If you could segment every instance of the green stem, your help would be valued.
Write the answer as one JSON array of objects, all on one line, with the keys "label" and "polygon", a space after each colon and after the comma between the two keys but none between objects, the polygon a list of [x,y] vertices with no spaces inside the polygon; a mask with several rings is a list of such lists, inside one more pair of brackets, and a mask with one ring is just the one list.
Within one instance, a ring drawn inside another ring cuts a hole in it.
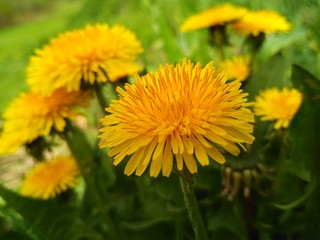
[{"label": "green stem", "polygon": [[205,226],[200,212],[198,204],[193,187],[192,185],[183,178],[179,176],[180,180],[180,183],[184,198],[185,205],[187,209],[191,223],[192,224],[195,235],[195,239],[198,240],[209,240]]},{"label": "green stem", "polygon": [[94,86],[94,90],[97,97],[98,101],[103,113],[106,113],[105,108],[109,105],[107,100],[104,95],[102,91],[102,89],[101,85],[95,84]]},{"label": "green stem", "polygon": [[286,134],[285,129],[279,129],[278,132],[277,132],[280,145],[279,154],[279,161],[285,161],[287,157],[288,151],[288,144],[286,140]]},{"label": "green stem", "polygon": [[216,47],[217,57],[219,62],[222,62],[225,58],[224,50],[223,46],[219,46],[221,45],[217,46]]},{"label": "green stem", "polygon": [[108,227],[109,239],[120,239],[121,234],[117,234],[117,228],[111,218],[108,210],[102,195],[99,191],[95,182],[94,175],[95,177],[94,168],[93,153],[90,145],[81,130],[73,126],[71,132],[65,132],[64,137],[69,148],[76,160],[86,184],[87,189],[91,199],[94,203],[102,217],[105,223]]},{"label": "green stem", "polygon": [[225,47],[228,46],[229,42],[228,37],[225,26],[215,26],[209,28],[210,36],[209,42],[210,40],[210,42],[216,50],[217,55],[219,62],[224,60],[225,58]]},{"label": "green stem", "polygon": [[256,205],[254,201],[250,198],[244,198],[244,204],[243,202],[244,208],[244,215],[245,223],[247,230],[247,232],[249,239],[259,239],[259,234],[258,230],[254,227],[254,223],[256,219],[257,206]]},{"label": "green stem", "polygon": [[247,37],[249,47],[250,55],[250,65],[251,71],[254,72],[256,71],[258,66],[258,62],[257,61],[259,52],[265,40],[265,35],[264,33],[260,33],[260,34],[256,36],[250,35]]}]

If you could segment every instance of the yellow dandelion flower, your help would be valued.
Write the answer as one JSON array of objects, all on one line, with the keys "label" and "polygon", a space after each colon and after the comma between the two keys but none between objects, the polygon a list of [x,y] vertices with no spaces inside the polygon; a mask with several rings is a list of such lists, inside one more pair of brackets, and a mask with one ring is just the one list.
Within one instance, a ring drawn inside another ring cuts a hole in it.
[{"label": "yellow dandelion flower", "polygon": [[66,190],[75,186],[77,182],[76,178],[80,173],[77,164],[73,158],[66,156],[60,156],[45,162],[41,162],[36,165],[26,176],[22,183],[20,191],[22,195],[29,196],[35,198],[46,199],[53,198]]},{"label": "yellow dandelion flower", "polygon": [[27,69],[27,81],[33,90],[45,94],[49,94],[56,88],[64,87],[69,91],[79,90],[82,84],[106,83],[109,80],[113,82],[122,77],[128,76],[141,70],[142,67],[136,63],[137,54],[143,51],[141,44],[133,33],[124,27],[120,26],[109,27],[108,25],[98,24],[93,26],[89,25],[83,29],[71,31],[63,34],[58,37],[51,40],[50,43],[43,48],[36,51],[36,55],[31,58],[30,63]]},{"label": "yellow dandelion flower", "polygon": [[213,62],[209,62],[203,69],[199,63],[195,65],[188,60],[184,60],[182,64],[161,66],[155,73],[149,73],[143,77],[135,76],[135,81],[133,85],[126,84],[125,89],[117,88],[120,99],[114,101],[107,110],[110,114],[105,116],[101,121],[103,126],[100,130],[100,147],[110,147],[109,155],[114,156],[114,165],[118,164],[127,156],[132,155],[125,168],[125,174],[130,175],[134,172],[140,177],[150,163],[150,175],[156,178],[162,169],[163,176],[169,176],[174,163],[180,172],[186,166],[187,170],[193,174],[197,172],[197,160],[202,166],[209,165],[208,155],[219,163],[224,163],[225,159],[220,150],[224,149],[235,156],[240,153],[239,145],[243,147],[241,143],[251,143],[255,139],[252,135],[254,118],[253,113],[246,107],[252,104],[247,102],[246,93],[242,93],[240,81],[227,82],[226,76],[215,69]]},{"label": "yellow dandelion flower", "polygon": [[262,10],[258,11],[253,11],[246,14],[241,18],[232,24],[233,27],[237,32],[245,34],[250,34],[256,36],[262,33],[267,34],[277,32],[289,32],[291,28],[290,24],[284,17],[280,15],[276,12],[269,10]]},{"label": "yellow dandelion flower", "polygon": [[61,88],[56,90],[49,96],[44,96],[40,94],[32,92],[23,93],[11,102],[11,103],[4,113],[3,118],[4,116],[3,130],[0,136],[0,155],[5,154],[13,153],[23,144],[31,142],[40,136],[48,135],[53,128],[57,131],[63,131],[66,124],[65,118],[73,120],[80,113],[77,107],[84,107],[88,106],[90,97],[90,92],[82,92],[78,91],[72,92],[67,92],[65,89]]},{"label": "yellow dandelion flower", "polygon": [[285,87],[280,91],[279,89],[275,88],[268,89],[264,91],[260,92],[259,96],[256,97],[256,101],[254,105],[254,111],[257,116],[262,116],[261,119],[263,121],[275,121],[274,129],[285,128],[289,126],[290,122],[296,113],[300,106],[302,101],[302,94],[295,89],[289,89]]},{"label": "yellow dandelion flower", "polygon": [[241,82],[246,80],[250,73],[249,63],[250,61],[248,56],[235,56],[231,59],[225,60],[219,64],[219,69],[226,71],[226,72],[229,77],[229,78],[234,79],[241,81]]},{"label": "yellow dandelion flower", "polygon": [[245,8],[241,7],[234,6],[230,4],[224,4],[218,6],[212,7],[197,14],[191,16],[184,21],[180,29],[183,33],[184,32],[206,28],[207,28],[218,25],[223,25],[227,23],[231,22],[243,16],[247,11]]}]

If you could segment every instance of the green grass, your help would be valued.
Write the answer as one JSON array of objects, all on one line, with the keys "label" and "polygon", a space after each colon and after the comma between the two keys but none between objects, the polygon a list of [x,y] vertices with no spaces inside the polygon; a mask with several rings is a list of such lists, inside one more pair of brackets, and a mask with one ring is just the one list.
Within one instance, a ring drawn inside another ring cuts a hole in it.
[{"label": "green grass", "polygon": [[62,3],[62,0],[58,7],[47,13],[37,16],[32,22],[3,29],[0,29],[0,110],[0,115],[12,99],[22,91],[27,89],[25,82],[25,71],[29,58],[32,54],[35,48],[38,48],[50,38],[56,35],[67,26],[69,19],[81,6],[81,2],[74,2]]}]

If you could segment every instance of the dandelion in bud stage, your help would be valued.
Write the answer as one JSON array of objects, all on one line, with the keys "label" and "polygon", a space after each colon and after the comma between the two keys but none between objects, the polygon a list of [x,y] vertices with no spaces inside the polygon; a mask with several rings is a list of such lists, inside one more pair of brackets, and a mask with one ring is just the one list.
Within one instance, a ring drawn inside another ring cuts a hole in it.
[{"label": "dandelion in bud stage", "polygon": [[215,6],[194,15],[193,15],[185,20],[182,25],[180,29],[183,33],[184,32],[195,30],[217,26],[226,24],[231,22],[243,16],[247,11],[245,8],[241,7],[234,6],[230,4],[222,4],[224,5]]},{"label": "dandelion in bud stage", "polygon": [[70,31],[59,36],[53,39],[44,48],[36,50],[36,55],[31,58],[27,71],[27,81],[33,90],[45,94],[49,94],[57,88],[64,87],[69,91],[79,90],[82,84],[91,85],[95,83],[104,83],[108,81],[114,82],[118,79],[132,74],[142,70],[142,67],[136,63],[137,55],[143,51],[141,44],[133,33],[124,27],[120,26],[109,27],[107,24],[99,24],[95,25],[89,25],[82,29]]},{"label": "dandelion in bud stage", "polygon": [[224,70],[225,70],[230,79],[235,79],[241,81],[241,82],[246,80],[248,77],[250,73],[249,61],[249,57],[245,56],[234,56],[231,60],[229,59],[222,61],[219,65],[219,69]]},{"label": "dandelion in bud stage", "polygon": [[233,23],[232,26],[236,32],[244,34],[249,34],[254,36],[258,36],[260,34],[266,34],[278,32],[289,32],[291,28],[290,24],[284,17],[280,15],[276,12],[269,10],[261,10],[259,11],[251,11],[246,14],[241,18]]},{"label": "dandelion in bud stage", "polygon": [[51,160],[43,162],[38,163],[26,176],[21,186],[21,194],[27,196],[35,198],[46,199],[53,198],[59,194],[75,186],[77,182],[77,177],[80,173],[77,165],[74,159],[70,157],[66,156],[60,156]]},{"label": "dandelion in bud stage", "polygon": [[289,89],[285,87],[281,90],[275,88],[267,89],[263,91],[256,97],[256,101],[254,105],[254,110],[256,115],[261,117],[261,121],[275,121],[274,127],[275,129],[286,128],[288,127],[292,119],[298,110],[301,104],[302,100],[302,94],[298,90],[294,89]]},{"label": "dandelion in bud stage", "polygon": [[139,177],[150,164],[150,175],[156,177],[162,171],[163,176],[169,176],[174,164],[179,171],[185,170],[192,174],[197,173],[197,160],[202,166],[209,165],[209,156],[219,163],[224,163],[225,159],[221,152],[226,151],[237,156],[240,152],[239,146],[243,147],[243,143],[251,143],[255,139],[252,135],[254,118],[252,113],[247,107],[252,103],[248,103],[246,98],[247,94],[242,92],[239,81],[228,82],[225,74],[217,71],[212,61],[203,68],[198,64],[194,64],[185,59],[182,64],[161,66],[156,72],[140,77],[136,75],[134,85],[126,84],[125,89],[117,88],[120,99],[113,102],[107,110],[110,114],[105,116],[101,121],[103,126],[100,130],[102,139],[99,147],[110,147],[109,155],[114,157],[114,165],[118,164],[127,156],[131,156],[125,168],[125,174],[130,175],[135,172]]},{"label": "dandelion in bud stage", "polygon": [[79,91],[73,92],[68,92],[63,88],[55,90],[50,96],[44,96],[40,94],[32,92],[23,93],[11,103],[4,113],[3,131],[0,135],[0,155],[13,153],[22,145],[31,142],[41,136],[45,136],[49,134],[51,130],[63,131],[66,125],[66,119],[74,120],[76,116],[80,114],[79,107],[87,107],[89,104],[91,93]]}]

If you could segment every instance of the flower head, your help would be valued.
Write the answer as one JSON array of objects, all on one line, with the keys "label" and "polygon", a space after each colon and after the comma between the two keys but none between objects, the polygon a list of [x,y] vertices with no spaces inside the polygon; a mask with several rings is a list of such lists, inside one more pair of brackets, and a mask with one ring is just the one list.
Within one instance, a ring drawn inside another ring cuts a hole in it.
[{"label": "flower head", "polygon": [[223,25],[227,23],[231,22],[243,16],[247,11],[245,8],[239,7],[234,6],[230,4],[224,4],[222,5],[216,6],[203,11],[188,18],[184,21],[180,29],[183,33],[184,32],[201,29],[203,28],[207,28],[218,25]]},{"label": "flower head", "polygon": [[255,139],[252,135],[254,117],[252,112],[246,107],[250,105],[246,99],[247,94],[243,93],[240,88],[241,84],[237,81],[227,82],[227,78],[223,73],[219,73],[211,62],[202,68],[200,64],[195,65],[185,59],[182,64],[161,66],[155,73],[149,73],[143,77],[135,76],[135,81],[133,85],[126,84],[125,89],[117,88],[120,99],[115,101],[107,110],[110,114],[106,116],[101,120],[103,127],[100,131],[102,140],[99,147],[110,147],[109,156],[115,156],[113,164],[118,165],[127,155],[131,156],[125,168],[125,174],[129,175],[133,173],[140,176],[150,163],[150,175],[156,177],[162,169],[163,176],[169,176],[174,164],[180,172],[186,167],[191,174],[197,173],[197,160],[202,166],[209,165],[208,155],[220,164],[226,161],[220,150],[224,150],[234,155],[238,155],[240,151],[238,145],[243,147],[241,143],[251,143]]},{"label": "flower head", "polygon": [[259,11],[253,11],[246,14],[241,18],[234,22],[232,26],[237,32],[245,34],[250,34],[256,36],[262,33],[267,34],[277,32],[288,32],[291,28],[290,24],[284,17],[273,11],[269,10],[261,10]]},{"label": "flower head", "polygon": [[36,55],[32,57],[27,70],[27,81],[33,90],[45,94],[49,94],[57,88],[64,87],[69,91],[79,90],[82,84],[94,84],[95,82],[102,83],[109,81],[115,81],[120,78],[137,72],[141,70],[141,66],[135,63],[137,54],[142,52],[142,48],[140,43],[132,32],[122,26],[109,27],[108,25],[97,24],[93,26],[89,25],[83,29],[71,31],[63,34],[58,37],[51,40],[50,43],[43,48],[36,51]]},{"label": "flower head", "polygon": [[266,121],[275,121],[274,129],[285,128],[289,126],[290,122],[299,108],[301,104],[302,100],[302,94],[295,89],[289,89],[285,87],[281,90],[274,88],[268,89],[263,91],[256,97],[256,101],[254,105],[254,111],[257,116],[262,116],[261,120]]},{"label": "flower head", "polygon": [[66,156],[60,156],[45,162],[41,162],[36,165],[26,176],[21,186],[21,194],[27,196],[43,199],[47,199],[52,198],[59,194],[76,185],[76,178],[80,173],[77,164],[73,158]]},{"label": "flower head", "polygon": [[236,79],[240,81],[245,81],[249,75],[250,74],[249,63],[249,57],[245,56],[234,56],[232,60],[228,59],[229,60],[225,60],[219,64],[219,68],[222,70],[225,70],[229,78]]},{"label": "flower head", "polygon": [[63,131],[66,125],[66,118],[73,120],[80,113],[76,107],[85,107],[88,105],[91,93],[78,91],[74,92],[68,92],[63,88],[55,90],[50,96],[44,96],[40,94],[32,92],[23,93],[15,99],[11,103],[4,113],[4,119],[3,130],[0,136],[0,155],[3,154],[13,153],[23,144],[31,142],[40,136],[48,135],[53,128],[57,131]]}]

